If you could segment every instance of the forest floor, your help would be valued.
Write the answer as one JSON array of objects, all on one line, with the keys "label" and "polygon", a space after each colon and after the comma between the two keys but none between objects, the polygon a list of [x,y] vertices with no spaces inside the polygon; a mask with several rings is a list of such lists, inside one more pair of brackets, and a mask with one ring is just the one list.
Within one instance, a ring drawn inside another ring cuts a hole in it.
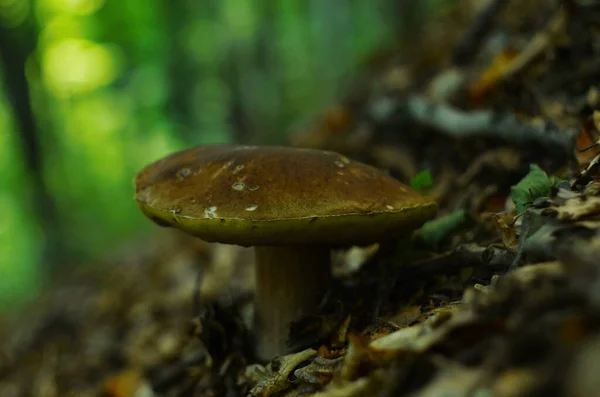
[{"label": "forest floor", "polygon": [[335,252],[335,283],[317,313],[301,320],[289,335],[296,352],[261,364],[250,355],[253,284],[252,250],[239,247],[205,243],[172,230],[160,230],[152,240],[137,242],[104,260],[100,271],[70,271],[24,316],[5,330],[0,347],[0,396],[104,396],[109,397],[290,396],[598,396],[600,381],[595,369],[600,363],[600,183],[598,176],[600,161],[600,7],[593,2],[564,1],[496,2],[467,2],[423,28],[415,46],[376,55],[344,99],[292,135],[290,144],[332,150],[381,168],[439,201],[438,216],[403,242]]}]

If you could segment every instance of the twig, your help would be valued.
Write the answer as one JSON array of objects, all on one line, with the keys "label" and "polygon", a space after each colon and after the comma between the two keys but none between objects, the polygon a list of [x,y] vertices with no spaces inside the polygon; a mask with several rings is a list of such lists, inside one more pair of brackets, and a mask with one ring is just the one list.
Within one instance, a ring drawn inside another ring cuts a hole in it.
[{"label": "twig", "polygon": [[414,96],[407,98],[405,110],[409,118],[422,125],[431,127],[445,134],[457,139],[478,138],[495,138],[503,140],[508,143],[520,145],[535,144],[538,149],[545,149],[555,153],[573,157],[576,145],[577,133],[575,129],[560,130],[555,126],[544,124],[538,124],[526,123],[519,120],[511,113],[500,113],[489,110],[471,111],[463,111],[448,105],[435,103],[421,96]]},{"label": "twig", "polygon": [[482,246],[471,243],[458,245],[453,251],[444,253],[432,258],[421,260],[403,268],[403,277],[433,275],[437,275],[455,271],[462,268],[475,266],[488,268],[494,270],[507,270],[513,261],[515,254],[510,250],[504,247],[497,245]]}]

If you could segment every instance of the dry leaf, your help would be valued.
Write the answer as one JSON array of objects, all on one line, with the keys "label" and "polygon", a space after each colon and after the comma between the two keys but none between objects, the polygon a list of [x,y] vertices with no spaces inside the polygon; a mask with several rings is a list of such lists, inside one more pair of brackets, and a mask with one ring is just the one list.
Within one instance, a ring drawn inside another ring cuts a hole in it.
[{"label": "dry leaf", "polygon": [[104,397],[152,397],[154,395],[148,383],[144,379],[141,371],[136,369],[128,369],[111,377],[105,381],[104,390]]},{"label": "dry leaf", "polygon": [[490,229],[495,229],[500,235],[502,239],[503,244],[507,247],[514,249],[518,247],[519,243],[516,231],[516,228],[510,226],[509,224],[513,217],[509,214],[485,213],[487,214],[482,214],[481,218]]},{"label": "dry leaf", "polygon": [[[315,349],[307,349],[298,353],[275,358],[262,373],[262,378],[250,391],[248,395],[252,397],[267,397],[284,390],[292,386],[289,376],[300,364],[315,357],[317,353]],[[257,367],[252,367],[253,371],[257,372]]]},{"label": "dry leaf", "polygon": [[590,196],[592,197],[577,197],[566,200],[564,204],[561,206],[549,208],[544,211],[545,214],[555,216],[558,220],[565,221],[576,221],[585,218],[600,215],[600,197]]},{"label": "dry leaf", "polygon": [[507,69],[513,60],[518,57],[518,52],[512,49],[506,49],[495,56],[491,63],[483,73],[480,78],[469,90],[469,96],[473,101],[478,102],[498,85],[504,77]]},{"label": "dry leaf", "polygon": [[314,397],[359,397],[377,395],[377,393],[381,393],[381,382],[373,375],[368,377],[359,379],[351,382],[347,381],[333,382],[324,391],[314,394]]},{"label": "dry leaf", "polygon": [[344,358],[343,356],[332,359],[328,359],[320,356],[317,356],[311,363],[294,371],[294,375],[298,381],[325,386],[332,380],[336,371],[339,370],[342,365]]}]

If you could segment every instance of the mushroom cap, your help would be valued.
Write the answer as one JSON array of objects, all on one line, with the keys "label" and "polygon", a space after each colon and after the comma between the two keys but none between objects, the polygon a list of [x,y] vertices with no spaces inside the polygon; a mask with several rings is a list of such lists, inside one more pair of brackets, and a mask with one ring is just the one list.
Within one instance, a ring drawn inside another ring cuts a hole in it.
[{"label": "mushroom cap", "polygon": [[135,199],[144,214],[161,226],[175,227],[209,242],[218,242],[245,246],[260,245],[317,244],[342,245],[365,245],[398,237],[419,227],[434,215],[437,207],[435,201],[410,188],[374,167],[351,160],[335,152],[289,147],[226,145],[206,145],[174,153],[147,166],[138,173],[135,179]]}]

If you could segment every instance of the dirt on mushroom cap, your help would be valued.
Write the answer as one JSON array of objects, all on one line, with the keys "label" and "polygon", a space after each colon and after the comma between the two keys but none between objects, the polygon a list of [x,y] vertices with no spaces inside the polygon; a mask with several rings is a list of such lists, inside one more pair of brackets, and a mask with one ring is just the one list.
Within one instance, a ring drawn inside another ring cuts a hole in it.
[{"label": "dirt on mushroom cap", "polygon": [[136,177],[136,201],[144,213],[160,225],[177,227],[204,240],[243,245],[312,244],[316,243],[337,244],[366,244],[395,236],[418,227],[433,216],[437,206],[434,201],[373,167],[353,161],[337,153],[310,149],[268,146],[206,145],[174,153],[144,168]]}]

